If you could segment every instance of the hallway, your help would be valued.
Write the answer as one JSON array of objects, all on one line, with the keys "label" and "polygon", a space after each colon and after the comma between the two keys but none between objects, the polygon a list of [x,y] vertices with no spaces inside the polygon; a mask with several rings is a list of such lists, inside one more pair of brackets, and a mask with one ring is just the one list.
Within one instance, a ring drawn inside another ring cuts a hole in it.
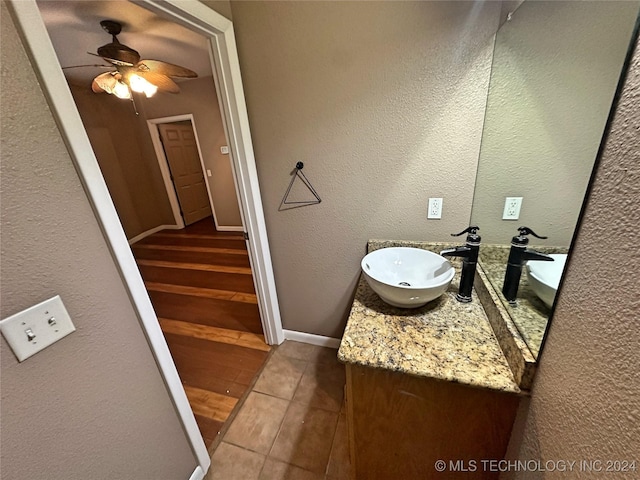
[{"label": "hallway", "polygon": [[216,232],[212,217],[208,217],[181,230],[165,230],[156,233],[132,245],[132,249],[203,437],[208,448],[214,444],[220,430],[238,402],[249,389],[268,356],[271,347],[265,344],[246,245],[241,232]]}]

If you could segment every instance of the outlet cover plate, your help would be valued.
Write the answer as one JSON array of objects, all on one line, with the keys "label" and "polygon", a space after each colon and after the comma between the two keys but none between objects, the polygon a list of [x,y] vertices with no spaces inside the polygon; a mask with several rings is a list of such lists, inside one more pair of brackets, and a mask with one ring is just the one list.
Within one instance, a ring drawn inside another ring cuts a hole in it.
[{"label": "outlet cover plate", "polygon": [[73,332],[75,327],[59,295],[47,300],[0,321],[0,330],[20,362],[25,360],[35,354]]},{"label": "outlet cover plate", "polygon": [[441,198],[429,198],[428,207],[428,212],[427,219],[441,219],[442,215],[442,211],[443,199]]},{"label": "outlet cover plate", "polygon": [[520,215],[523,197],[506,197],[505,202],[502,220],[518,220]]}]

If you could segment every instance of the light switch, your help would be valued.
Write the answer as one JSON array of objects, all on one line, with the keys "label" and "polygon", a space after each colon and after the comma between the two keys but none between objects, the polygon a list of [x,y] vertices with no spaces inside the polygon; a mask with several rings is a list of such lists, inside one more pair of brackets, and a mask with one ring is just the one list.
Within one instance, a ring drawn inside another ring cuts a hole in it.
[{"label": "light switch", "polygon": [[229,147],[227,146],[221,146],[220,149],[222,154],[229,154]]},{"label": "light switch", "polygon": [[0,330],[20,362],[35,354],[73,332],[75,328],[59,295],[50,299],[0,321]]},{"label": "light switch", "polygon": [[27,328],[25,331],[25,333],[27,337],[27,341],[31,342],[35,340],[36,336],[32,329],[31,328]]}]

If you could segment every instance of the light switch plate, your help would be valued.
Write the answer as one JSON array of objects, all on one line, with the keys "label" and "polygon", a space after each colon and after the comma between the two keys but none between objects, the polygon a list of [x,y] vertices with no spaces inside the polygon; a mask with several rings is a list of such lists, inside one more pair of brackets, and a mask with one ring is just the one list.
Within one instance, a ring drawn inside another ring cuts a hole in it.
[{"label": "light switch plate", "polygon": [[0,321],[0,330],[12,349],[17,358],[21,362],[73,332],[75,328],[60,296],[56,296]]},{"label": "light switch plate", "polygon": [[221,146],[220,149],[222,154],[229,154],[229,147],[227,146]]}]

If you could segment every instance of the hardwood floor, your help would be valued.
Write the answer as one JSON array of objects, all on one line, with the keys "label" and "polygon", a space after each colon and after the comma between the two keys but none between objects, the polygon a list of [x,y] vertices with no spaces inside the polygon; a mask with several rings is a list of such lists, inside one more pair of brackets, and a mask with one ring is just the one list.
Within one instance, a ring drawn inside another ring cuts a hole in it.
[{"label": "hardwood floor", "polygon": [[239,400],[247,391],[266,360],[271,347],[265,345],[246,245],[241,233],[216,232],[211,216],[181,230],[165,230],[152,235],[131,246],[189,400],[207,447],[211,446]]}]

